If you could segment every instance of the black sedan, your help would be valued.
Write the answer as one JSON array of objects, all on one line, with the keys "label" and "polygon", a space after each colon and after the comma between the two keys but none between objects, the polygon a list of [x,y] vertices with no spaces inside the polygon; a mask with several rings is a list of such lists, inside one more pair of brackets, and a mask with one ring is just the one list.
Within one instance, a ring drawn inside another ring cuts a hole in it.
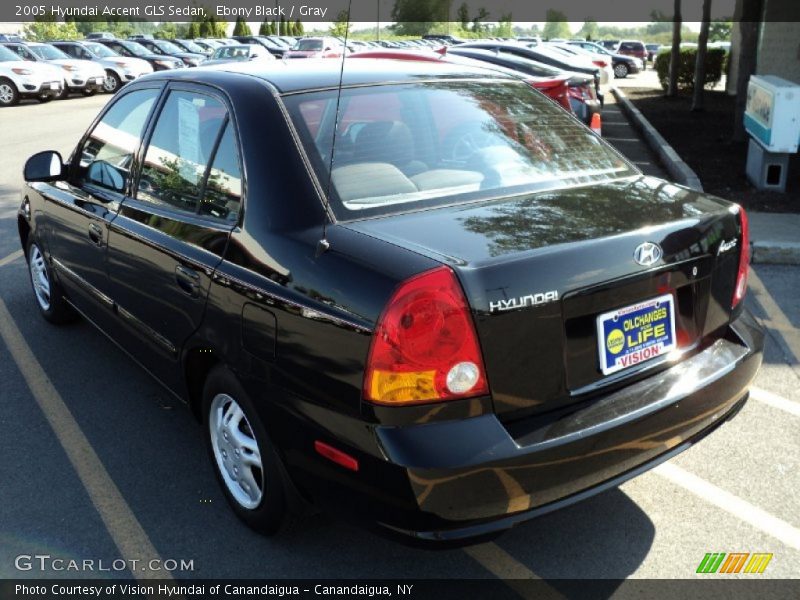
[{"label": "black sedan", "polygon": [[142,59],[150,63],[154,71],[170,70],[185,67],[184,62],[178,58],[154,53],[143,46],[138,42],[127,40],[99,38],[94,41],[103,45],[123,56]]},{"label": "black sedan", "polygon": [[643,175],[605,142],[525,82],[490,71],[434,62],[349,60],[341,73],[339,61],[250,62],[156,73],[129,84],[107,105],[66,161],[52,151],[28,159],[18,223],[38,311],[53,324],[84,315],[189,406],[202,423],[210,459],[232,508],[247,524],[264,533],[275,533],[291,507],[307,502],[406,539],[453,542],[479,539],[609,488],[683,451],[737,413],[762,359],[763,331],[743,306],[748,274],[747,214],[735,204]]}]

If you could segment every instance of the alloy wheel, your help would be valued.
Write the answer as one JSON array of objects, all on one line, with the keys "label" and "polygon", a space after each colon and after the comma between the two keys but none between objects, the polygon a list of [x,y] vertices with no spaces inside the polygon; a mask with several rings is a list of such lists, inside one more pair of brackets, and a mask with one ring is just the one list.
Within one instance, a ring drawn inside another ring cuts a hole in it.
[{"label": "alloy wheel", "polygon": [[229,394],[219,393],[212,399],[208,421],[213,453],[218,469],[229,493],[244,509],[256,509],[264,496],[264,471],[261,458],[261,452],[252,427],[240,405]]},{"label": "alloy wheel", "polygon": [[0,104],[9,104],[13,101],[14,95],[14,91],[9,83],[0,83]]},{"label": "alloy wheel", "polygon": [[51,304],[51,284],[44,257],[37,245],[33,244],[30,249],[29,262],[29,269],[35,295],[38,303],[43,311],[49,311]]}]

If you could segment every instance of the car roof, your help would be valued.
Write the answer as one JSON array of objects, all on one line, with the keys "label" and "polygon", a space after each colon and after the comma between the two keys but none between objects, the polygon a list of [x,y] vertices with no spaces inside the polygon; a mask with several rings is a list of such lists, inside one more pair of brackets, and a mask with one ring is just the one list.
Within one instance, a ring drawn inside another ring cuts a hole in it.
[{"label": "car roof", "polygon": [[[281,94],[323,89],[334,89],[339,86],[341,61],[332,59],[308,59],[303,61],[257,63],[253,62],[233,63],[173,71],[161,71],[147,77],[152,78],[183,79],[201,81],[203,72],[222,71],[259,78],[274,85]],[[353,61],[345,60],[345,67],[342,72],[342,86],[373,85],[449,79],[506,79],[512,82],[516,79],[488,68],[470,67],[446,63],[415,61],[397,61],[381,59],[362,59]]]}]

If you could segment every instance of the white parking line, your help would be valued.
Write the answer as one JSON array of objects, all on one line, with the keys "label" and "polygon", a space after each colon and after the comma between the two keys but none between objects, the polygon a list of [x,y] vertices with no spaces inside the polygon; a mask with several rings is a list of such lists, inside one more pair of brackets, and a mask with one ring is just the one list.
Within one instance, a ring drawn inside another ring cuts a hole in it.
[{"label": "white parking line", "polygon": [[694,475],[671,463],[667,462],[655,468],[652,472],[659,475],[699,497],[705,501],[718,507],[739,519],[750,524],[757,529],[777,539],[789,547],[800,550],[800,530],[794,527],[785,521],[771,515],[762,509]]},{"label": "white parking line", "polygon": [[136,579],[174,579],[168,571],[160,570],[156,571],[144,570],[153,560],[160,560],[158,553],[133,512],[73,416],[70,410],[52,383],[16,325],[4,302],[0,298],[0,341],[4,342],[37,403],[56,436],[110,535],[125,560],[137,560],[141,570],[132,569],[131,572]]},{"label": "white parking line", "polygon": [[755,300],[760,304],[767,316],[763,323],[769,328],[769,333],[773,335],[777,333],[784,341],[788,350],[793,354],[795,359],[800,360],[800,334],[766,288],[758,276],[755,269],[751,269],[749,276],[749,285],[755,296]]},{"label": "white parking line", "polygon": [[750,397],[758,401],[796,416],[800,417],[800,403],[789,400],[763,389],[755,387],[750,387]]},{"label": "white parking line", "polygon": [[0,258],[0,268],[6,265],[23,256],[23,252],[21,249],[14,252],[7,256]]},{"label": "white parking line", "polygon": [[[523,598],[538,599],[542,598],[541,589],[534,591],[525,587],[520,580],[542,580],[526,566],[518,561],[499,546],[493,542],[470,546],[463,549],[468,555],[497,577],[502,580],[512,589]],[[564,598],[554,589],[548,589],[546,598]]]}]

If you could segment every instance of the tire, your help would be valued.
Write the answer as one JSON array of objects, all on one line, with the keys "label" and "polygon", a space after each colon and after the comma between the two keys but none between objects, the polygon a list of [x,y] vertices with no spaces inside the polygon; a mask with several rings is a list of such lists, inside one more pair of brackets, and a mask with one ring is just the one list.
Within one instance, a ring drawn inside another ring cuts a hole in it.
[{"label": "tire", "polygon": [[41,315],[49,322],[55,324],[63,324],[77,320],[77,314],[65,300],[62,288],[55,279],[35,236],[30,235],[26,251],[29,273],[35,301]]},{"label": "tire", "polygon": [[65,80],[61,92],[58,94],[57,99],[61,100],[65,100],[69,98],[70,92],[70,90]]},{"label": "tire", "polygon": [[39,96],[38,95],[37,100],[41,103],[45,103],[49,102],[53,100],[54,96],[43,94]]},{"label": "tire", "polygon": [[18,104],[20,98],[18,90],[15,84],[10,79],[0,78],[0,106],[12,106]]},{"label": "tire", "polygon": [[112,70],[106,70],[106,77],[105,81],[103,85],[104,90],[108,93],[115,93],[121,88],[122,84],[121,78]]},{"label": "tire", "polygon": [[613,68],[615,78],[625,78],[628,76],[629,72],[628,66],[624,63],[617,63]]},{"label": "tire", "polygon": [[210,372],[203,389],[203,419],[206,443],[211,462],[226,499],[239,518],[252,529],[267,536],[276,534],[285,522],[287,515],[287,495],[279,458],[267,435],[264,427],[252,402],[232,372],[223,365],[219,365]]},{"label": "tire", "polygon": [[87,97],[89,97],[93,96],[97,93],[97,89],[84,89],[83,91],[82,89],[82,94]]}]

